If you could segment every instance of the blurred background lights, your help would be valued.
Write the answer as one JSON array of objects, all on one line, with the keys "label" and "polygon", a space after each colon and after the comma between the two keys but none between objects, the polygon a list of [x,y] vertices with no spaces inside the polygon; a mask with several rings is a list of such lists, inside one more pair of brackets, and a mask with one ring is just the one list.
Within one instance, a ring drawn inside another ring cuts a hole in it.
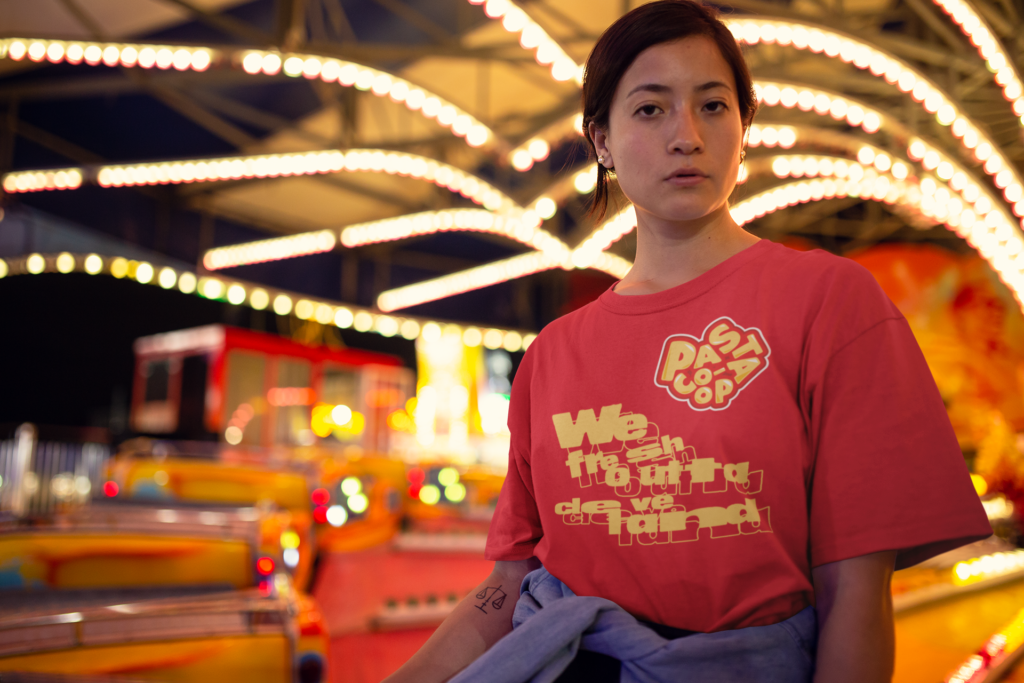
[{"label": "blurred background lights", "polygon": [[175,272],[172,268],[166,267],[161,269],[158,278],[158,284],[164,289],[169,289],[173,288],[177,281],[177,276]]},{"label": "blurred background lights", "polygon": [[347,498],[347,504],[349,508],[353,512],[358,514],[366,511],[369,505],[369,501],[366,495],[362,493],[358,493]]},{"label": "blurred background lights", "polygon": [[481,345],[483,339],[483,335],[479,329],[474,327],[469,327],[463,333],[463,342],[466,346],[473,347],[477,347]]},{"label": "blurred background lights", "polygon": [[360,311],[355,314],[353,321],[353,328],[360,332],[368,332],[373,326],[374,319],[372,315],[365,311]]},{"label": "blurred background lights", "polygon": [[362,484],[358,477],[351,476],[344,479],[341,484],[341,491],[345,496],[350,497],[360,493],[362,490]]},{"label": "blurred background lights", "polygon": [[421,329],[420,325],[417,321],[408,319],[403,321],[400,328],[400,333],[403,338],[411,340],[417,338]]},{"label": "blurred background lights", "polygon": [[297,549],[300,545],[301,539],[299,535],[296,531],[290,529],[283,532],[280,537],[280,545],[285,549]]},{"label": "blurred background lights", "polygon": [[463,484],[456,482],[445,487],[444,493],[447,500],[453,503],[458,503],[465,499],[466,494],[466,490]]},{"label": "blurred background lights", "polygon": [[178,279],[178,288],[182,293],[189,294],[195,292],[197,285],[197,279],[191,272],[183,272]]},{"label": "blurred background lights", "polygon": [[75,268],[75,259],[73,255],[64,251],[56,258],[56,265],[58,272],[66,274],[72,272]]},{"label": "blurred background lights", "polygon": [[541,196],[534,204],[534,209],[541,218],[546,220],[552,218],[557,211],[557,205],[555,201],[549,197],[545,196]]},{"label": "blurred background lights", "polygon": [[428,505],[435,505],[440,501],[441,493],[438,487],[431,484],[429,484],[422,487],[419,492],[419,499],[424,503]]},{"label": "blurred background lights", "polygon": [[275,313],[282,316],[287,315],[292,311],[292,301],[290,297],[280,293],[274,300],[273,309]]},{"label": "blurred background lights", "polygon": [[226,428],[224,435],[225,441],[231,445],[236,445],[240,444],[243,438],[243,431],[237,425],[231,425]]},{"label": "blurred background lights", "polygon": [[137,266],[135,274],[135,279],[142,284],[148,284],[152,279],[154,275],[153,267],[149,263],[143,262]]},{"label": "blurred background lights", "polygon": [[458,471],[451,467],[446,467],[439,470],[437,477],[439,484],[445,487],[449,486],[459,481],[459,476]]},{"label": "blurred background lights", "polygon": [[218,299],[224,294],[224,286],[222,282],[213,278],[207,278],[204,283],[203,281],[201,294],[208,299]]},{"label": "blurred background lights", "polygon": [[336,310],[334,317],[334,324],[341,329],[346,329],[351,327],[354,321],[354,316],[350,309],[345,307],[341,307]]},{"label": "blurred background lights", "polygon": [[45,258],[39,254],[31,254],[26,261],[26,267],[29,273],[34,274],[39,274],[45,271],[46,265]]},{"label": "blurred background lights", "polygon": [[348,514],[344,507],[336,504],[328,507],[326,513],[326,520],[332,527],[340,527],[346,523],[348,519]]},{"label": "blurred background lights", "polygon": [[[300,559],[300,551],[296,548],[285,548],[282,552],[282,560],[285,565],[286,566],[293,569],[298,566]],[[330,510],[328,510],[328,520],[330,523]]]},{"label": "blurred background lights", "polygon": [[[331,411],[331,419],[335,425],[340,426],[348,425],[351,421],[353,416],[353,411],[348,406],[341,404],[334,407]],[[358,479],[351,477],[345,480],[347,482],[354,481],[358,483]],[[353,495],[353,493],[358,493],[358,489],[352,493],[346,493],[346,495]]]},{"label": "blurred background lights", "polygon": [[254,288],[250,294],[250,305],[253,309],[262,311],[266,309],[270,301],[268,293],[263,288]]},{"label": "blurred background lights", "polygon": [[84,264],[84,267],[87,273],[94,275],[100,273],[103,268],[103,258],[96,254],[91,254],[86,257]]},{"label": "blurred background lights", "polygon": [[110,274],[114,277],[120,279],[125,277],[129,272],[129,264],[128,260],[120,257],[116,257],[110,263]]}]

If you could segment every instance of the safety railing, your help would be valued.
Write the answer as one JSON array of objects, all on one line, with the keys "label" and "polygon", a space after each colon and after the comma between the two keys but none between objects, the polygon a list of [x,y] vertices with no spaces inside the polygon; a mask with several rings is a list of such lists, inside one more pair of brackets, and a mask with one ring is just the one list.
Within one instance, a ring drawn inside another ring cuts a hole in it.
[{"label": "safety railing", "polygon": [[61,508],[88,501],[101,485],[104,467],[110,455],[109,438],[104,430],[94,429],[39,427],[28,422],[4,433],[0,430],[0,517],[25,517],[47,515]]}]

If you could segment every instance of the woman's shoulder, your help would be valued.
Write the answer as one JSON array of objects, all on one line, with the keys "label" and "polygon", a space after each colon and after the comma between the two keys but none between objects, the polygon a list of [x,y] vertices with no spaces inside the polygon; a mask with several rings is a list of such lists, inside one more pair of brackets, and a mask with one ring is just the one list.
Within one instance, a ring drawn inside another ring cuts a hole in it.
[{"label": "woman's shoulder", "polygon": [[803,278],[821,281],[832,281],[853,284],[877,286],[875,279],[868,270],[854,260],[821,249],[801,250],[773,242],[770,246],[770,258],[766,260],[770,267],[788,272]]},{"label": "woman's shoulder", "polygon": [[825,306],[839,305],[845,308],[856,303],[876,308],[880,307],[890,313],[894,311],[894,307],[871,272],[854,260],[819,249],[801,251],[778,244],[773,244],[768,259],[764,259],[764,272],[768,279],[775,282],[796,297],[805,298],[811,306]]}]

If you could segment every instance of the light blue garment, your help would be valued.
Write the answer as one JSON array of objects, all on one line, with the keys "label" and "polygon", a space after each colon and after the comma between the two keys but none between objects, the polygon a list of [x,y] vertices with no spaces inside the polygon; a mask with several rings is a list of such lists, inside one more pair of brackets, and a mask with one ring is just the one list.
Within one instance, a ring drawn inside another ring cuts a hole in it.
[{"label": "light blue garment", "polygon": [[578,596],[543,567],[525,576],[513,618],[513,630],[449,683],[551,683],[570,665],[580,647],[614,657],[622,662],[621,683],[676,683],[688,681],[703,683],[809,683],[813,677],[817,632],[816,614],[811,606],[779,624],[705,634],[701,633],[669,641],[645,626],[613,602],[603,598]]}]

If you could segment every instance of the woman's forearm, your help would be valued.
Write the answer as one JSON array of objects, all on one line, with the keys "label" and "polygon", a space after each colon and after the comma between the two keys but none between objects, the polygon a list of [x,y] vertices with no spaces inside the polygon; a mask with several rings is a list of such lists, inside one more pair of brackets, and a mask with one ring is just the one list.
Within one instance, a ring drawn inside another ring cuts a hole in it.
[{"label": "woman's forearm", "polygon": [[541,564],[535,559],[515,562],[497,562],[493,573],[463,599],[428,640],[400,669],[386,679],[383,683],[440,683],[448,680],[471,663],[505,635],[512,631],[512,615],[519,598],[519,589],[524,576]]},{"label": "woman's forearm", "polygon": [[854,558],[816,567],[813,571],[819,629],[815,683],[889,683],[893,673],[895,643],[890,583],[896,552],[888,551]]}]

